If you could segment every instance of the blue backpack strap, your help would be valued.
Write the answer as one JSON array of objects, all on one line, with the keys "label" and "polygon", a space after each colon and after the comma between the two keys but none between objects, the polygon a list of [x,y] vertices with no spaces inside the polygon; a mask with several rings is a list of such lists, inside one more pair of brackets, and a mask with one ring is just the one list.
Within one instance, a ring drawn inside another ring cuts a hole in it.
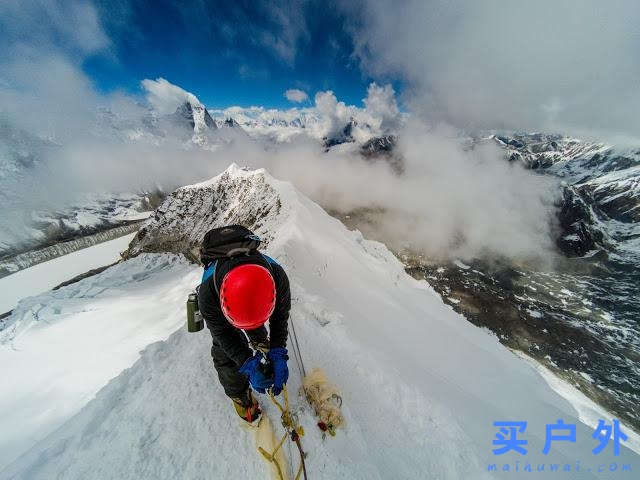
[{"label": "blue backpack strap", "polygon": [[215,275],[216,268],[217,264],[217,259],[206,266],[205,267],[202,277],[201,284],[204,283],[210,278]]},{"label": "blue backpack strap", "polygon": [[271,265],[279,265],[279,263],[272,258],[265,254],[262,254],[261,252],[261,254],[267,262]]}]

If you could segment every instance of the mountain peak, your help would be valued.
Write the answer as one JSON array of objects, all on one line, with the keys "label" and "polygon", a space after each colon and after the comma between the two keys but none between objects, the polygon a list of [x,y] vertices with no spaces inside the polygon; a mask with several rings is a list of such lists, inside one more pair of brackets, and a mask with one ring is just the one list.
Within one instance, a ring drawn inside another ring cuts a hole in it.
[{"label": "mountain peak", "polygon": [[208,111],[201,103],[189,100],[185,100],[182,104],[180,104],[172,116],[174,120],[183,125],[187,125],[193,131],[195,135],[201,135],[210,130],[217,130],[217,125]]},{"label": "mountain peak", "polygon": [[224,120],[222,125],[223,127],[238,128],[242,128],[238,122],[234,119],[231,117],[229,117]]},{"label": "mountain peak", "polygon": [[208,230],[227,224],[241,224],[252,230],[262,237],[266,245],[273,236],[273,227],[282,224],[281,213],[285,210],[291,210],[297,193],[290,184],[276,180],[265,169],[247,170],[233,163],[224,172],[204,182],[179,188],[169,195],[134,239],[126,253],[128,259],[143,252],[168,251],[183,254],[193,261],[199,261],[198,248],[202,238]]}]

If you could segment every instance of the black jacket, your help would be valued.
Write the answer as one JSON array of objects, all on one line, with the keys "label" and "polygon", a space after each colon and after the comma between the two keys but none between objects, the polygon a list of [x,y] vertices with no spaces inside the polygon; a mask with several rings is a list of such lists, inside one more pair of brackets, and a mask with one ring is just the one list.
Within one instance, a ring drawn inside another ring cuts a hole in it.
[{"label": "black jacket", "polygon": [[240,367],[252,354],[240,330],[231,325],[224,315],[221,308],[215,285],[219,288],[226,273],[236,266],[248,263],[262,265],[272,273],[276,288],[276,302],[274,311],[269,320],[269,336],[264,326],[246,332],[253,346],[286,347],[288,331],[288,320],[291,301],[289,281],[284,269],[278,264],[269,262],[261,254],[257,254],[218,260],[215,274],[204,282],[199,289],[198,302],[200,311],[212,335],[217,341],[228,356]]}]

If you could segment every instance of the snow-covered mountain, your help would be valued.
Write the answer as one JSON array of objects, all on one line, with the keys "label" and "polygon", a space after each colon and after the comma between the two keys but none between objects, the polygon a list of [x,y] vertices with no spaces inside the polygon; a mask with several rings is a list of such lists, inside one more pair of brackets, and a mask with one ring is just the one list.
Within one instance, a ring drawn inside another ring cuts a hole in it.
[{"label": "snow-covered mountain", "polygon": [[600,143],[592,143],[558,135],[536,134],[520,134],[509,136],[494,136],[493,139],[506,149],[509,160],[522,162],[529,168],[559,177],[565,182],[564,201],[560,218],[565,234],[558,242],[563,251],[576,255],[594,254],[598,249],[622,261],[632,260],[640,266],[640,149],[621,149]]},{"label": "snow-covered mountain", "polygon": [[[0,127],[0,196],[7,213],[0,222],[0,262],[12,263],[16,255],[108,230],[144,216],[144,212],[155,207],[164,194],[160,188],[150,191],[142,188],[126,193],[98,193],[86,192],[77,195],[69,201],[61,201],[52,205],[45,196],[38,204],[36,195],[32,200],[26,192],[47,192],[43,189],[65,145],[3,124]],[[203,105],[195,101],[184,101],[173,114],[161,115],[145,107],[141,116],[124,116],[103,108],[97,110],[94,124],[88,127],[88,145],[98,144],[108,151],[112,144],[115,150],[122,145],[136,145],[153,148],[216,150],[221,144],[251,141],[249,136],[233,118],[215,120]],[[34,208],[27,208],[27,201],[33,202]],[[87,155],[92,154],[89,146]]]},{"label": "snow-covered mountain", "polygon": [[177,142],[187,149],[197,147],[207,150],[214,150],[218,145],[232,141],[237,138],[247,138],[240,126],[232,117],[214,118],[204,105],[194,98],[183,101],[173,113],[162,114],[150,108],[141,106],[142,113],[138,112],[133,116],[124,116],[103,108],[99,112],[96,124],[96,135],[116,137],[121,141],[128,142],[146,142],[158,145]]},{"label": "snow-covered mountain", "polygon": [[[316,109],[267,110],[260,108],[232,108],[210,112],[197,98],[188,97],[171,113],[163,114],[145,105],[136,105],[122,111],[101,107],[96,110],[95,119],[88,125],[77,154],[84,163],[84,155],[91,155],[96,144],[99,151],[111,152],[117,158],[121,148],[128,146],[135,150],[133,156],[150,156],[157,150],[160,164],[167,152],[176,151],[178,157],[181,151],[200,152],[204,155],[225,145],[250,143],[266,149],[300,136],[319,143],[327,149],[346,149],[370,158],[380,155],[390,160],[395,169],[401,171],[401,159],[391,155],[396,136],[386,133],[377,122],[360,109],[343,107],[337,114],[323,114]],[[0,198],[8,208],[0,223],[0,260],[11,264],[15,255],[121,226],[123,219],[137,217],[143,211],[155,205],[154,200],[165,195],[159,184],[153,192],[146,187],[119,194],[86,194],[51,205],[43,185],[51,178],[57,164],[68,155],[63,141],[45,138],[4,124],[0,128]],[[42,192],[43,198],[39,203],[36,196],[32,201],[34,209],[25,205],[30,196],[24,192]],[[166,169],[165,165],[149,166],[149,170]],[[147,175],[143,170],[138,176]]]},{"label": "snow-covered mountain", "polygon": [[316,108],[309,108],[282,110],[253,107],[246,108],[236,107],[211,112],[218,123],[226,118],[233,118],[251,137],[278,143],[287,142],[299,136],[305,136],[320,142],[327,148],[346,143],[355,143],[359,146],[374,138],[396,135],[406,117],[400,114],[397,122],[391,130],[381,120],[372,116],[362,109],[343,106],[336,108],[337,112],[324,112]]},{"label": "snow-covered mountain", "polygon": [[[291,280],[292,314],[306,367],[322,367],[341,391],[346,422],[336,437],[324,440],[303,397],[293,394],[294,408],[306,432],[303,438],[310,478],[498,478],[502,473],[488,470],[488,464],[510,464],[512,477],[528,476],[525,463],[572,465],[562,478],[608,478],[609,472],[598,473],[597,463],[633,464],[640,458],[625,445],[640,449],[637,437],[623,425],[629,437],[617,458],[607,451],[594,458],[592,432],[597,418],[612,419],[583,397],[549,377],[501,345],[496,337],[475,327],[443,303],[427,283],[407,276],[404,265],[380,243],[365,240],[358,231],[350,231],[287,183],[276,180],[263,170],[245,171],[235,166],[209,181],[176,190],[163,202],[129,246],[128,260],[93,277],[20,303],[2,336],[2,377],[10,374],[20,392],[43,391],[30,372],[46,367],[36,378],[47,378],[48,391],[56,393],[56,405],[71,405],[64,411],[49,411],[45,418],[33,415],[41,401],[26,394],[2,400],[2,428],[24,453],[0,473],[3,478],[194,478],[261,478],[267,471],[254,447],[251,434],[240,429],[229,402],[218,385],[209,356],[209,333],[186,334],[180,300],[198,280],[199,268],[188,269],[177,253],[191,258],[203,233],[210,227],[239,221],[265,238],[267,252],[284,266]],[[169,339],[148,346],[137,361],[118,375],[114,368],[91,371],[83,349],[70,348],[71,344],[85,345],[103,357],[123,347],[119,335],[105,335],[111,328],[87,321],[87,315],[117,322],[119,332],[135,323],[136,338],[164,337],[157,324],[181,326]],[[528,457],[513,453],[495,457],[490,443],[497,431],[493,421],[527,421]],[[548,456],[540,454],[545,442],[543,426],[560,418],[576,427],[577,442],[553,442]],[[40,345],[56,345],[65,338],[66,363],[52,376],[47,358],[60,352]],[[292,359],[289,391],[298,392],[301,379]],[[261,397],[267,415],[277,424],[275,409]],[[634,472],[617,471],[616,478],[633,478]],[[13,458],[5,453],[3,464]],[[582,470],[574,470],[578,458]]]}]

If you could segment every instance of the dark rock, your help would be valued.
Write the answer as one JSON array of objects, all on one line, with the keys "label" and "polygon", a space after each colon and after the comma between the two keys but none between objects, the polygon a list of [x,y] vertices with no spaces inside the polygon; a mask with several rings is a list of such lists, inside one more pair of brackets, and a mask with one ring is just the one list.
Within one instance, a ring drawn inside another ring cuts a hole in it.
[{"label": "dark rock", "polygon": [[394,135],[384,135],[386,136],[372,138],[363,144],[360,148],[360,154],[367,159],[373,161],[381,159],[389,164],[394,172],[399,175],[404,172],[404,160],[395,150],[398,138]]},{"label": "dark rock", "polygon": [[336,134],[323,138],[324,145],[327,150],[336,145],[347,143],[351,143],[355,141],[352,135],[353,129],[358,123],[352,117],[345,127]]},{"label": "dark rock", "polygon": [[566,186],[563,193],[562,207],[558,215],[562,232],[561,236],[557,239],[556,243],[562,252],[569,256],[584,256],[587,252],[605,247],[605,234],[599,229],[597,220],[587,202],[574,187]]}]

